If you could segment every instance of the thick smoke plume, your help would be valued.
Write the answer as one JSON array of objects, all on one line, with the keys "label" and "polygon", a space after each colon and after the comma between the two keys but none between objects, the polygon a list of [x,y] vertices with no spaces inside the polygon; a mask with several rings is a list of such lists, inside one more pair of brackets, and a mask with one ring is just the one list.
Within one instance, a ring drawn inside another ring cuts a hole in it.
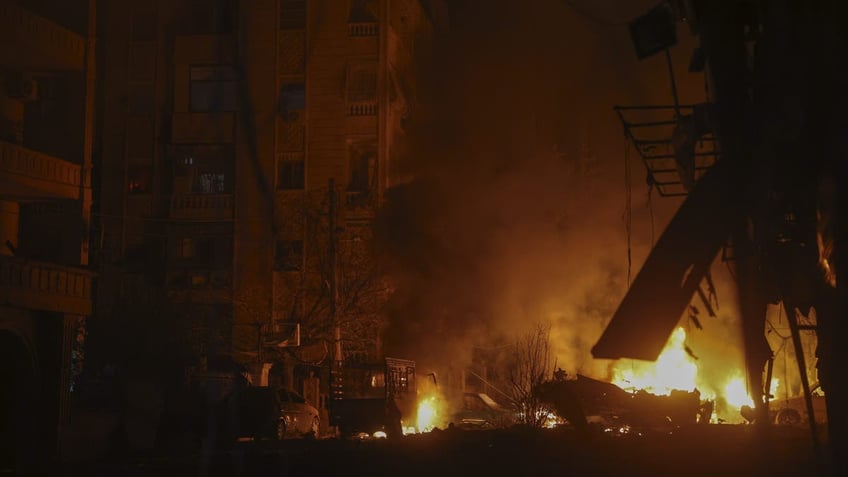
[{"label": "thick smoke plume", "polygon": [[[552,323],[552,347],[559,366],[569,371],[605,377],[607,364],[593,361],[589,352],[626,291],[629,267],[634,277],[648,252],[652,238],[658,237],[679,202],[654,196],[649,209],[645,170],[634,151],[629,156],[632,178],[632,229],[629,235],[632,263],[628,264],[628,234],[626,226],[625,141],[612,107],[617,104],[670,104],[671,96],[664,57],[637,62],[625,26],[601,26],[569,8],[566,2],[538,0],[514,9],[515,2],[469,1],[452,10],[452,30],[427,80],[431,120],[410,122],[409,133],[415,144],[410,155],[394,165],[413,180],[390,190],[388,204],[378,222],[381,248],[387,257],[393,285],[385,343],[386,353],[414,358],[427,367],[467,364],[474,348],[506,344],[540,320]],[[703,101],[703,77],[685,72],[692,43],[685,41],[687,32],[681,27],[682,44],[673,50],[682,101]],[[645,10],[631,3],[623,18]]]}]

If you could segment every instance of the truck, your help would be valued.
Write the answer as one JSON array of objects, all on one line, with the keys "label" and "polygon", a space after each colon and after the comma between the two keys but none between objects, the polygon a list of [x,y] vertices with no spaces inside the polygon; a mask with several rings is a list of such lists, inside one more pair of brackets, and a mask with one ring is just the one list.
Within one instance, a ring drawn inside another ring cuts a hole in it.
[{"label": "truck", "polygon": [[402,422],[404,418],[410,418],[415,409],[416,387],[415,362],[411,360],[388,357],[379,362],[341,362],[336,364],[331,373],[329,409],[329,424],[336,427],[343,437],[375,438],[380,437],[396,438],[402,435]]}]

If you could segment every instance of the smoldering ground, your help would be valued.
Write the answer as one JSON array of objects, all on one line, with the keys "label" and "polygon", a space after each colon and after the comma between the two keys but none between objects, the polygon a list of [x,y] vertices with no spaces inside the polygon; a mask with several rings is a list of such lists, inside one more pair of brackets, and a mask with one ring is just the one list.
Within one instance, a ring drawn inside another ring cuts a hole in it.
[{"label": "smoldering ground", "polygon": [[[611,107],[616,104],[667,104],[672,100],[664,58],[636,61],[626,27],[599,24],[557,0],[536,0],[517,10],[505,2],[466,1],[451,10],[451,31],[421,85],[430,114],[425,120],[412,114],[406,131],[415,144],[406,155],[391,159],[396,176],[413,178],[388,190],[387,205],[378,219],[378,243],[392,283],[385,343],[386,353],[414,358],[427,367],[469,362],[473,347],[509,342],[537,321],[550,321],[553,352],[559,365],[570,371],[605,376],[607,363],[594,362],[589,352],[626,291],[628,274],[635,276],[653,241],[659,235],[680,201],[652,196],[650,206],[644,168],[634,152],[626,153],[623,132]],[[703,77],[685,72],[693,42],[681,25],[681,44],[672,49],[682,102],[704,101]],[[627,232],[625,158],[631,166],[631,230]],[[727,305],[715,322],[723,341],[733,320]],[[623,18],[643,11],[631,5]]]}]

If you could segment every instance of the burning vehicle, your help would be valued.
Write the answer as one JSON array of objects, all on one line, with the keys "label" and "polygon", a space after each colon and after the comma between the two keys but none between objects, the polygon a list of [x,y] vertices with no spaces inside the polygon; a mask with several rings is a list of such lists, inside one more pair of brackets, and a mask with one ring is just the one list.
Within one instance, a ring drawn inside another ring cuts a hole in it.
[{"label": "burning vehicle", "polygon": [[[805,397],[801,395],[790,398],[780,399],[776,399],[769,402],[769,419],[771,423],[779,425],[797,425],[809,423],[806,405]],[[825,396],[819,384],[815,384],[810,391],[815,422],[821,424],[827,423],[827,412]],[[753,423],[755,420],[755,412],[751,406],[746,405],[741,408],[740,413],[747,421]]]},{"label": "burning vehicle", "polygon": [[569,425],[584,431],[600,425],[604,430],[621,428],[659,431],[663,431],[692,424],[709,422],[712,411],[711,401],[702,401],[697,390],[691,392],[687,391],[675,390],[668,395],[656,395],[643,390],[631,393],[613,384],[577,374],[576,379],[556,379],[542,383],[536,390],[537,394],[544,402],[549,403],[561,418],[567,421]]}]

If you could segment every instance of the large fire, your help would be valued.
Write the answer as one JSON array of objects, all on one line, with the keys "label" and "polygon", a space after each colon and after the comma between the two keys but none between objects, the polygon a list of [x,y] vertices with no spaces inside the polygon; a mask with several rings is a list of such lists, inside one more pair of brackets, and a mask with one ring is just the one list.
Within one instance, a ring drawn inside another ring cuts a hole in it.
[{"label": "large fire", "polygon": [[[726,420],[737,421],[741,418],[739,411],[742,406],[753,404],[741,365],[729,373],[724,384],[710,383],[701,377],[697,361],[686,348],[686,330],[680,327],[675,330],[658,358],[655,362],[620,360],[616,363],[612,371],[612,382],[623,389],[631,392],[644,391],[657,395],[668,395],[674,390],[693,392],[697,389],[700,393],[702,399],[722,401],[726,404]],[[769,392],[774,396],[779,382],[773,377]]]},{"label": "large fire", "polygon": [[417,430],[420,432],[428,432],[435,428],[438,416],[437,404],[435,396],[430,396],[420,400],[418,404],[417,417]]}]

